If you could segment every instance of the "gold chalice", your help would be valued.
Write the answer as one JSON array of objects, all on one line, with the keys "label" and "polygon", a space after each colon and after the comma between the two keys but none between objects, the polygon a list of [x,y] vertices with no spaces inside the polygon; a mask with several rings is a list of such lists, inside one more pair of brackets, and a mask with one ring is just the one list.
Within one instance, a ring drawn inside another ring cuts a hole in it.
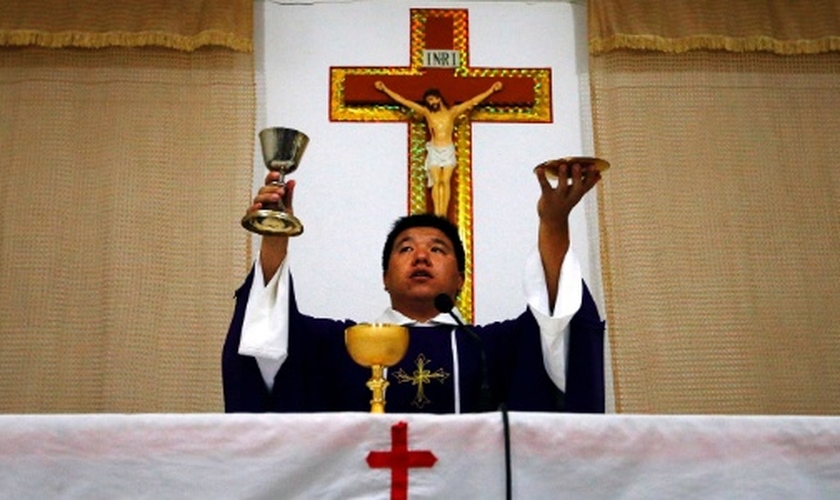
[{"label": "gold chalice", "polygon": [[385,390],[389,384],[384,375],[384,368],[396,365],[403,357],[407,350],[409,342],[409,333],[407,327],[392,324],[370,323],[361,323],[345,329],[345,342],[348,353],[355,362],[362,366],[371,368],[372,374],[366,385],[372,392],[373,396],[370,402],[371,406],[371,413],[385,413]]}]

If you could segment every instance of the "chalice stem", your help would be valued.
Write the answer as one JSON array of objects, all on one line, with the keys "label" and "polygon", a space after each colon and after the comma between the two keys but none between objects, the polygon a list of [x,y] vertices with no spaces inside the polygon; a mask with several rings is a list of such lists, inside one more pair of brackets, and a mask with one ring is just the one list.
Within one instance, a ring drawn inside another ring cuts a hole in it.
[{"label": "chalice stem", "polygon": [[[281,197],[277,202],[266,202],[262,205],[264,209],[270,210],[281,211],[285,211],[285,205]],[[271,184],[275,186],[282,187],[285,185],[285,176],[281,171],[278,180],[271,182]]]},{"label": "chalice stem", "polygon": [[372,391],[373,395],[370,402],[371,406],[371,413],[385,413],[385,390],[389,384],[387,380],[384,377],[384,369],[383,365],[372,365],[372,375],[366,385]]}]

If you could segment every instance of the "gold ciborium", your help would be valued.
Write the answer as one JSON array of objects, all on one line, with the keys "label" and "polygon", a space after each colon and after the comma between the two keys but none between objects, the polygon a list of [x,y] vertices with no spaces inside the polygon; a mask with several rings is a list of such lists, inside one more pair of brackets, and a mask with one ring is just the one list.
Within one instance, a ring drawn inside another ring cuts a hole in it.
[{"label": "gold ciborium", "polygon": [[578,156],[572,156],[551,160],[547,160],[533,169],[544,168],[547,178],[556,181],[559,177],[559,173],[561,165],[567,165],[567,175],[571,178],[571,167],[576,163],[580,165],[582,170],[582,175],[585,179],[587,172],[594,171],[603,172],[610,167],[610,163],[602,158]]},{"label": "gold ciborium", "polygon": [[407,350],[409,342],[409,333],[406,327],[392,324],[370,323],[360,323],[345,330],[345,342],[348,353],[355,362],[362,366],[371,368],[372,374],[366,385],[372,391],[371,408],[371,413],[385,413],[385,390],[389,384],[384,375],[384,368],[396,365],[403,357]]}]

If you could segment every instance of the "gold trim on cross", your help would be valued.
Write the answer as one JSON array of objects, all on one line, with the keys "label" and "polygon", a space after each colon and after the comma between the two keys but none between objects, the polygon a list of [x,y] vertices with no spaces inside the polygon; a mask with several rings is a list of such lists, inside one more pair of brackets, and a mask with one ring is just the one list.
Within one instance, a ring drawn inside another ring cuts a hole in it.
[{"label": "gold trim on cross", "polygon": [[399,384],[410,383],[418,387],[416,396],[411,404],[419,409],[421,409],[432,402],[425,396],[425,384],[430,383],[436,380],[442,384],[450,375],[443,368],[439,368],[433,372],[425,369],[426,365],[431,361],[426,358],[424,354],[419,353],[415,361],[416,369],[411,377],[401,368],[392,374]]}]

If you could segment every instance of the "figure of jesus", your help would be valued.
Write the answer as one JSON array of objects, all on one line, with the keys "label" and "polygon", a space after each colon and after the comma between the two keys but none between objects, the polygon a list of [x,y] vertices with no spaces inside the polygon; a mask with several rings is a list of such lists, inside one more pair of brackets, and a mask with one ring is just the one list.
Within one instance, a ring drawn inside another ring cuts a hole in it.
[{"label": "figure of jesus", "polygon": [[496,82],[487,90],[461,103],[449,107],[438,89],[430,89],[425,92],[421,103],[414,102],[388,88],[383,82],[377,81],[375,85],[376,89],[386,94],[396,102],[423,116],[429,129],[430,139],[426,145],[427,152],[425,163],[427,175],[427,183],[430,189],[435,214],[442,217],[447,217],[451,194],[451,179],[457,162],[453,139],[453,135],[456,119],[461,115],[468,112],[474,107],[502,88],[501,82]]}]

